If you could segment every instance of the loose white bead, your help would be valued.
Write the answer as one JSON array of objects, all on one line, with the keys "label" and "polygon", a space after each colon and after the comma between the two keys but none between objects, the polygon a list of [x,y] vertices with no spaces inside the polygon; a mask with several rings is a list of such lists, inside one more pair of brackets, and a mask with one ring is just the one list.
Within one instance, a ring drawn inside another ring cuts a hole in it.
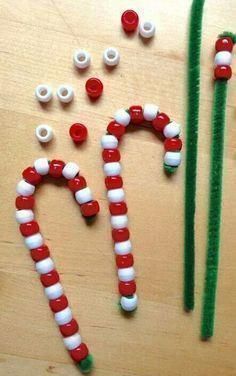
[{"label": "loose white bead", "polygon": [[113,149],[117,148],[118,144],[118,140],[115,136],[111,135],[103,135],[101,141],[101,145],[103,149]]},{"label": "loose white bead", "polygon": [[50,86],[43,84],[39,85],[38,85],[35,90],[35,95],[38,100],[39,101],[45,103],[49,102],[51,100],[52,96],[52,90]]},{"label": "loose white bead", "polygon": [[51,286],[45,288],[44,290],[46,295],[49,300],[57,299],[59,297],[63,294],[63,288],[60,282],[57,283]]},{"label": "loose white bead", "polygon": [[127,215],[119,215],[115,216],[111,216],[111,224],[112,228],[117,229],[123,228],[127,227],[128,223],[128,219]]},{"label": "loose white bead", "polygon": [[40,274],[44,274],[48,273],[53,270],[55,266],[53,260],[49,257],[45,259],[37,262],[35,264],[36,271]]},{"label": "loose white bead", "polygon": [[62,85],[58,87],[57,92],[57,96],[59,100],[63,103],[68,103],[72,100],[74,96],[74,92],[72,87],[68,85]]},{"label": "loose white bead", "polygon": [[217,52],[215,56],[215,65],[231,65],[232,61],[232,54],[228,51],[219,51],[221,52]]},{"label": "loose white bead", "polygon": [[80,204],[83,204],[89,202],[93,200],[93,196],[91,191],[89,187],[86,187],[86,188],[79,190],[75,193],[75,197],[76,201]]},{"label": "loose white bead", "polygon": [[119,280],[123,282],[127,282],[133,280],[135,277],[135,271],[133,267],[127,267],[129,268],[124,268],[118,269],[118,276]]},{"label": "loose white bead", "polygon": [[52,140],[53,136],[53,131],[51,127],[47,125],[38,125],[35,130],[35,134],[39,142],[46,143]]},{"label": "loose white bead", "polygon": [[103,168],[104,170],[105,175],[108,176],[115,176],[120,174],[121,172],[121,164],[118,162],[108,162],[110,163],[105,163]]},{"label": "loose white bead", "polygon": [[55,313],[54,318],[58,325],[62,325],[66,324],[72,320],[72,312],[70,308],[68,307],[63,310],[59,312]]},{"label": "loose white bead", "polygon": [[72,162],[68,162],[65,166],[62,171],[62,174],[65,178],[69,180],[72,179],[79,173],[80,169],[78,165],[76,163]]},{"label": "loose white bead", "polygon": [[49,171],[49,162],[48,162],[47,158],[40,158],[36,160],[35,159],[34,166],[37,172],[41,175],[47,175]]},{"label": "loose white bead", "polygon": [[132,245],[130,240],[126,240],[128,241],[119,242],[115,243],[114,248],[115,253],[118,255],[125,255],[131,252],[132,248]]},{"label": "loose white bead", "polygon": [[163,131],[163,133],[166,138],[172,138],[178,136],[180,134],[181,128],[179,124],[174,121],[172,121],[172,122],[166,125]]},{"label": "loose white bead", "polygon": [[124,189],[120,188],[116,189],[114,189],[108,190],[107,195],[109,202],[116,203],[116,202],[120,202],[124,201],[125,197],[125,194]]},{"label": "loose white bead", "polygon": [[91,57],[89,53],[87,51],[83,50],[77,50],[74,52],[73,59],[74,63],[77,68],[81,69],[85,69],[89,66],[91,61]]},{"label": "loose white bead", "polygon": [[139,27],[139,31],[140,35],[144,38],[150,38],[154,36],[156,29],[155,24],[151,21],[142,21],[144,22],[140,22]]},{"label": "loose white bead", "polygon": [[37,233],[35,234],[24,238],[25,244],[28,249],[34,249],[40,247],[44,244],[44,240],[41,234],[39,233]]},{"label": "loose white bead", "polygon": [[68,337],[63,338],[63,341],[65,346],[68,350],[72,350],[76,348],[80,345],[82,341],[81,336],[77,333],[73,335]]},{"label": "loose white bead", "polygon": [[120,59],[120,55],[117,49],[113,47],[110,47],[106,49],[103,54],[103,60],[106,65],[110,66],[114,66],[118,64]]},{"label": "loose white bead", "polygon": [[114,118],[117,123],[121,125],[125,126],[129,125],[131,118],[128,112],[124,109],[120,109],[116,111]]},{"label": "loose white bead", "polygon": [[157,116],[159,112],[159,107],[157,105],[151,104],[147,104],[144,106],[143,113],[144,119],[147,121],[151,121],[155,119]]},{"label": "loose white bead", "polygon": [[31,184],[30,184],[24,180],[20,180],[22,181],[19,181],[16,188],[16,192],[20,195],[25,196],[29,196],[33,194],[35,190],[35,186]]},{"label": "loose white bead", "polygon": [[34,220],[34,214],[32,210],[28,210],[22,209],[24,210],[17,210],[16,213],[16,219],[17,223],[22,224],[30,222]]},{"label": "loose white bead", "polygon": [[179,166],[181,162],[181,153],[179,152],[166,152],[164,156],[164,162],[165,164],[170,166],[175,167]]},{"label": "loose white bead", "polygon": [[138,304],[138,298],[136,294],[133,294],[132,297],[128,297],[122,296],[120,300],[120,303],[123,310],[126,311],[130,312],[136,309]]}]

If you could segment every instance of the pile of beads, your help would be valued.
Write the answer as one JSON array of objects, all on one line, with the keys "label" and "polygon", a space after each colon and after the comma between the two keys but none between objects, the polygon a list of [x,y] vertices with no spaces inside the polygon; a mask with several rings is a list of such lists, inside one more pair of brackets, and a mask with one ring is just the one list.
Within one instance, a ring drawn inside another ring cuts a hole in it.
[{"label": "pile of beads", "polygon": [[60,282],[59,275],[55,268],[55,264],[50,256],[49,249],[45,244],[38,225],[34,218],[34,199],[33,195],[38,184],[42,182],[44,176],[49,175],[54,178],[64,177],[67,181],[68,186],[75,196],[76,201],[79,203],[81,212],[84,217],[91,217],[97,214],[99,210],[99,205],[97,201],[93,200],[92,194],[90,190],[87,186],[85,178],[79,175],[79,167],[76,163],[70,162],[66,164],[59,160],[55,160],[49,161],[45,158],[39,158],[34,163],[34,167],[29,167],[24,170],[22,174],[23,178],[17,185],[17,192],[19,196],[16,199],[16,220],[20,226],[20,231],[23,236],[26,247],[30,250],[30,254],[35,263],[36,270],[39,274],[46,295],[49,300],[49,305],[54,315],[55,320],[58,325],[63,338],[63,342],[71,357],[78,365],[83,372],[89,371],[92,365],[92,358],[86,345],[82,342],[77,321],[73,318],[71,309],[69,307],[67,298],[63,292],[63,288]]},{"label": "pile of beads", "polygon": [[135,273],[133,256],[131,252],[132,248],[128,227],[127,206],[125,200],[125,194],[121,175],[120,153],[118,149],[119,142],[129,124],[139,126],[146,122],[151,123],[154,130],[162,133],[165,137],[164,146],[165,150],[164,161],[164,168],[170,173],[174,172],[181,162],[181,154],[182,142],[179,137],[180,131],[180,125],[172,120],[165,114],[159,112],[158,106],[151,104],[146,104],[143,109],[141,106],[131,106],[128,110],[120,109],[115,113],[114,120],[109,123],[107,129],[107,134],[102,137],[101,144],[103,150],[102,155],[104,163],[105,183],[107,190],[107,195],[109,202],[109,208],[111,216],[112,236],[114,243],[114,249],[116,256],[116,262],[118,270],[119,286],[119,291],[121,296],[120,303],[123,310],[128,311],[132,311],[136,309],[138,303],[138,299],[136,294]]},{"label": "pile of beads", "polygon": [[215,58],[215,66],[214,75],[216,80],[219,79],[228,80],[231,78],[232,74],[231,64],[232,62],[232,52],[234,45],[233,40],[229,37],[221,37],[216,41],[215,46],[216,53]]}]

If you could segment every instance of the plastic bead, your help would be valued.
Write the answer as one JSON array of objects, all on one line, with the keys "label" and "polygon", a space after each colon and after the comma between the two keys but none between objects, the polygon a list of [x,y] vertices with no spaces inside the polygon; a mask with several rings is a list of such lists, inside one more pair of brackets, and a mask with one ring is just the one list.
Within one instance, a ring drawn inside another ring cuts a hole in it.
[{"label": "plastic bead", "polygon": [[128,297],[121,296],[120,303],[123,310],[129,312],[134,311],[137,307],[138,303],[138,299],[136,294],[133,295]]},{"label": "plastic bead", "polygon": [[125,202],[122,202],[118,203],[110,203],[109,208],[111,215],[122,215],[127,213],[127,210],[128,212],[127,206]]},{"label": "plastic bead", "polygon": [[154,36],[156,29],[155,24],[151,21],[144,21],[140,23],[139,28],[139,34],[144,38],[150,38]]},{"label": "plastic bead", "polygon": [[80,69],[85,69],[89,66],[91,61],[91,57],[89,53],[87,51],[83,50],[76,50],[74,53],[73,57],[73,61],[76,67]]},{"label": "plastic bead", "polygon": [[215,65],[231,65],[232,61],[232,56],[231,52],[227,51],[219,51],[221,52],[217,52],[215,56]]},{"label": "plastic bead", "polygon": [[126,268],[118,269],[118,276],[120,281],[126,282],[134,279],[135,277],[135,271],[133,267],[128,267],[130,268]]},{"label": "plastic bead", "polygon": [[129,110],[129,112],[131,119],[131,123],[136,124],[142,124],[144,120],[143,111],[142,107],[140,106],[131,106]]},{"label": "plastic bead", "polygon": [[182,143],[181,139],[177,138],[169,138],[164,141],[164,147],[166,151],[178,151],[182,149]]},{"label": "plastic bead", "polygon": [[26,196],[30,196],[34,193],[35,189],[35,186],[31,184],[30,184],[24,180],[20,180],[22,181],[18,182],[16,190],[19,195]]},{"label": "plastic bead", "polygon": [[128,296],[133,295],[136,291],[136,285],[135,281],[121,282],[120,280],[119,285],[119,290],[120,294],[124,296]]},{"label": "plastic bead", "polygon": [[55,316],[55,321],[56,321],[58,325],[63,325],[71,321],[72,319],[72,312],[70,308],[68,307],[63,310],[59,312],[55,313],[54,318]]},{"label": "plastic bead", "polygon": [[[42,273],[40,277],[41,283],[42,283],[44,287],[48,287],[58,283],[60,279],[59,280],[59,275],[57,271],[56,270],[52,270],[47,273],[43,274]],[[56,299],[51,299],[54,300]]]},{"label": "plastic bead", "polygon": [[50,86],[43,84],[41,84],[37,86],[35,90],[35,95],[38,101],[45,103],[49,102],[52,98],[52,90]]},{"label": "plastic bead", "polygon": [[125,197],[125,194],[123,188],[117,188],[119,189],[114,189],[108,190],[107,195],[109,202],[113,202],[112,203],[124,201]]},{"label": "plastic bead", "polygon": [[34,219],[34,214],[32,210],[27,209],[23,209],[21,210],[17,210],[16,213],[16,219],[17,223],[21,224],[33,221]]},{"label": "plastic bead", "polygon": [[110,163],[105,163],[103,167],[105,175],[108,176],[115,176],[120,175],[121,171],[121,166],[119,162],[108,162]]},{"label": "plastic bead", "polygon": [[49,163],[47,159],[48,158],[40,158],[36,160],[35,159],[34,166],[36,171],[41,175],[47,175],[49,171]]},{"label": "plastic bead", "polygon": [[76,200],[80,205],[88,202],[93,200],[93,196],[91,191],[89,187],[87,187],[85,188],[80,190],[75,193],[75,198]]},{"label": "plastic bead", "polygon": [[170,166],[175,167],[179,166],[181,162],[181,153],[179,152],[166,152],[164,158],[164,162],[165,164]]},{"label": "plastic bead", "polygon": [[116,162],[120,161],[120,153],[118,149],[104,149],[102,155],[104,162]]},{"label": "plastic bead", "polygon": [[40,274],[44,274],[48,273],[53,270],[55,266],[53,261],[50,257],[35,263],[35,267],[37,272]]},{"label": "plastic bead", "polygon": [[68,301],[66,296],[64,295],[63,295],[56,299],[54,299],[49,301],[49,303],[51,310],[55,313],[65,309],[68,305]]},{"label": "plastic bead", "polygon": [[80,362],[88,356],[88,350],[87,346],[83,343],[81,343],[80,346],[79,346],[71,351],[70,352],[71,358],[76,362]]},{"label": "plastic bead", "polygon": [[148,121],[153,121],[156,117],[159,112],[159,107],[153,104],[147,104],[144,106],[143,115],[145,120]]},{"label": "plastic bead", "polygon": [[97,201],[94,200],[87,203],[82,204],[80,208],[81,210],[82,215],[85,217],[91,217],[95,215],[99,212],[99,205]]},{"label": "plastic bead", "polygon": [[48,247],[45,245],[42,246],[31,250],[31,256],[32,258],[35,262],[40,261],[44,259],[49,257],[50,255],[50,253]]},{"label": "plastic bead", "polygon": [[76,163],[72,162],[68,162],[64,167],[62,171],[62,175],[68,180],[75,178],[75,176],[79,173],[80,169],[78,165]]},{"label": "plastic bead", "polygon": [[108,190],[122,188],[123,184],[123,181],[121,176],[107,176],[105,179],[105,183],[106,187]]},{"label": "plastic bead", "polygon": [[63,288],[62,286],[59,282],[51,286],[45,288],[44,290],[46,295],[48,299],[56,299],[63,294]]},{"label": "plastic bead", "polygon": [[160,132],[163,132],[164,128],[170,123],[170,118],[164,113],[159,113],[156,118],[152,121],[152,125],[154,129]]},{"label": "plastic bead", "polygon": [[51,127],[47,125],[43,124],[36,127],[35,132],[36,138],[37,138],[39,142],[43,143],[47,143],[51,141],[53,138],[53,131]]},{"label": "plastic bead", "polygon": [[112,228],[117,229],[118,229],[122,228],[127,227],[128,223],[128,219],[127,215],[117,215],[113,216],[112,214],[111,219],[111,224]]},{"label": "plastic bead", "polygon": [[37,185],[38,184],[42,181],[42,176],[34,169],[36,168],[29,167],[25,169],[22,174],[23,178],[29,183],[33,185]]},{"label": "plastic bead", "polygon": [[216,81],[217,79],[222,80],[229,80],[232,76],[232,70],[230,66],[228,65],[222,65],[220,66],[216,66],[214,70],[214,74]]},{"label": "plastic bead", "polygon": [[130,253],[123,255],[117,255],[116,258],[116,264],[118,268],[127,268],[133,266],[134,262],[133,257],[134,256]]},{"label": "plastic bead", "polygon": [[24,239],[26,247],[31,250],[42,246],[44,242],[42,235],[40,233],[36,233],[36,234],[29,236]]},{"label": "plastic bead", "polygon": [[79,345],[80,347],[81,341],[82,343],[81,336],[77,333],[73,335],[68,337],[63,338],[63,341],[65,346],[68,350],[72,350],[78,347]]},{"label": "plastic bead", "polygon": [[64,168],[65,164],[63,161],[59,160],[53,160],[50,162],[49,173],[50,175],[55,178],[59,178],[62,177],[62,172]]},{"label": "plastic bead", "polygon": [[85,87],[87,93],[90,98],[94,98],[95,99],[102,95],[103,89],[103,85],[101,81],[97,78],[91,78],[87,80]]},{"label": "plastic bead", "polygon": [[118,140],[115,136],[111,135],[103,135],[101,141],[101,145],[103,149],[113,149],[117,148],[118,144]]},{"label": "plastic bead", "polygon": [[120,56],[119,52],[116,48],[112,47],[110,47],[106,49],[103,54],[103,60],[106,65],[110,66],[114,66],[118,65],[120,60]]},{"label": "plastic bead", "polygon": [[112,231],[112,237],[114,242],[123,242],[129,239],[130,235],[128,228],[124,228],[122,229],[116,229],[118,230],[114,229]]},{"label": "plastic bead", "polygon": [[180,133],[180,125],[174,121],[172,122],[167,125],[166,126],[163,131],[164,136],[167,138],[173,138],[179,135]]},{"label": "plastic bead", "polygon": [[62,325],[59,326],[60,331],[63,336],[66,337],[70,336],[78,332],[79,328],[77,321],[74,319],[71,320],[71,321],[66,324]]},{"label": "plastic bead", "polygon": [[79,176],[75,177],[75,178],[68,181],[68,185],[71,191],[73,192],[77,192],[77,191],[82,189],[86,187],[87,185],[85,178],[82,176]]},{"label": "plastic bead", "polygon": [[231,52],[233,49],[234,44],[231,38],[229,37],[222,37],[216,41],[215,48],[217,52],[222,51],[227,51]]},{"label": "plastic bead", "polygon": [[111,134],[115,136],[115,137],[119,139],[119,138],[123,136],[125,132],[125,127],[123,125],[119,124],[114,121],[113,121],[111,122],[110,122],[107,128],[107,131]]},{"label": "plastic bead", "polygon": [[15,201],[16,208],[19,209],[33,209],[35,202],[34,197],[32,196],[18,196]]},{"label": "plastic bead", "polygon": [[87,139],[88,132],[86,127],[82,124],[78,123],[74,123],[70,128],[69,133],[72,139],[75,143],[81,143]]},{"label": "plastic bead", "polygon": [[72,87],[68,85],[60,85],[57,90],[57,96],[60,102],[64,103],[68,103],[72,101],[74,96],[74,92]]},{"label": "plastic bead", "polygon": [[33,221],[32,221],[20,225],[20,231],[23,236],[30,236],[38,232],[39,232],[39,226],[37,222]]},{"label": "plastic bead", "polygon": [[130,240],[125,240],[127,241],[116,242],[114,246],[114,250],[117,255],[125,255],[131,252],[132,250],[132,245]]},{"label": "plastic bead", "polygon": [[117,110],[114,116],[114,118],[117,123],[122,125],[126,127],[127,126],[129,125],[131,118],[129,114],[126,110],[122,109],[118,109],[120,110]]},{"label": "plastic bead", "polygon": [[133,10],[127,10],[122,14],[121,21],[123,29],[127,32],[132,32],[136,30],[138,26],[139,20],[138,14]]}]

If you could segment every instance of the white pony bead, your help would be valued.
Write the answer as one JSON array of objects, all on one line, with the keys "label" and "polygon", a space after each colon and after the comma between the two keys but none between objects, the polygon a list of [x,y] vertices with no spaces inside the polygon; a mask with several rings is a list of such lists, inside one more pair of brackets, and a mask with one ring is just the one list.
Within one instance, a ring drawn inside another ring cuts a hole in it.
[{"label": "white pony bead", "polygon": [[72,87],[68,85],[60,85],[57,90],[57,96],[59,100],[63,103],[67,103],[71,102],[74,96],[74,92]]},{"label": "white pony bead", "polygon": [[40,247],[44,244],[44,240],[41,234],[40,233],[36,233],[36,234],[26,237],[24,239],[26,247],[31,250],[32,249],[34,249]]},{"label": "white pony bead", "polygon": [[151,21],[142,21],[144,22],[140,22],[139,27],[139,31],[140,35],[144,38],[150,38],[154,36],[156,29],[155,24]]},{"label": "white pony bead", "polygon": [[52,90],[50,86],[43,84],[41,84],[37,86],[35,90],[35,95],[38,101],[43,102],[41,103],[46,103],[50,101],[52,97]]},{"label": "white pony bead", "polygon": [[132,245],[130,240],[126,240],[128,241],[119,242],[115,243],[114,248],[115,253],[118,255],[125,255],[131,252],[132,248]]},{"label": "white pony bead", "polygon": [[76,163],[72,162],[68,162],[65,166],[62,171],[62,174],[65,178],[69,180],[72,179],[79,173],[80,169],[78,165]]},{"label": "white pony bead", "polygon": [[54,318],[58,325],[62,325],[66,324],[72,320],[72,312],[70,308],[68,307],[63,310],[59,312],[55,313]]},{"label": "white pony bead", "polygon": [[29,183],[22,179],[22,180],[18,182],[16,189],[17,193],[20,195],[25,196],[29,196],[33,194],[35,190],[35,186]]},{"label": "white pony bead", "polygon": [[159,107],[157,105],[151,104],[147,104],[144,106],[143,113],[144,119],[147,121],[151,121],[155,119],[157,116],[159,112]]},{"label": "white pony bead", "polygon": [[22,210],[17,210],[16,213],[16,219],[17,223],[22,224],[30,222],[34,220],[34,214],[32,210],[24,209]]},{"label": "white pony bead", "polygon": [[40,158],[36,160],[35,159],[34,166],[35,170],[41,175],[47,175],[49,171],[49,163],[47,159],[48,158]]},{"label": "white pony bead", "polygon": [[118,276],[119,280],[123,282],[127,282],[133,280],[134,280],[135,276],[135,271],[133,267],[127,267],[129,268],[124,268],[118,269]]},{"label": "white pony bead", "polygon": [[49,257],[45,259],[37,262],[35,264],[36,271],[40,274],[44,274],[48,273],[53,270],[55,266],[53,260]]},{"label": "white pony bead", "polygon": [[121,125],[125,126],[129,125],[131,118],[128,112],[124,109],[120,109],[116,111],[114,118],[117,123]]},{"label": "white pony bead", "polygon": [[68,350],[72,350],[76,348],[80,345],[82,341],[81,336],[77,333],[73,335],[68,337],[63,338],[63,341],[65,346]]},{"label": "white pony bead", "polygon": [[228,51],[220,51],[216,53],[215,58],[215,65],[231,65],[232,61],[232,54]]},{"label": "white pony bead", "polygon": [[115,66],[119,63],[120,57],[119,51],[115,48],[114,47],[110,47],[106,49],[103,54],[103,60],[106,65],[111,66]]},{"label": "white pony bead", "polygon": [[42,143],[46,143],[52,140],[53,136],[53,131],[51,127],[45,124],[44,124],[37,126],[35,130],[35,134],[38,141]]},{"label": "white pony bead", "polygon": [[117,148],[118,144],[118,140],[115,136],[111,135],[103,135],[101,141],[101,145],[103,149],[113,149]]},{"label": "white pony bead", "polygon": [[91,57],[89,53],[87,51],[83,50],[77,50],[74,52],[73,59],[74,63],[77,68],[81,69],[85,69],[89,66],[91,61]]},{"label": "white pony bead", "polygon": [[180,134],[181,128],[179,124],[174,121],[172,121],[172,122],[166,125],[163,131],[163,133],[166,138],[172,138],[178,136]]},{"label": "white pony bead", "polygon": [[131,295],[133,296],[128,297],[122,296],[120,300],[120,302],[121,306],[124,311],[130,312],[136,309],[138,304],[138,298],[136,294]]},{"label": "white pony bead", "polygon": [[79,190],[75,193],[75,198],[76,200],[80,205],[91,201],[93,200],[93,196],[91,191],[89,187],[86,187],[86,188]]},{"label": "white pony bead", "polygon": [[56,299],[60,297],[63,293],[63,288],[60,282],[57,283],[51,286],[45,288],[44,290],[47,297],[50,300]]},{"label": "white pony bead", "polygon": [[116,216],[111,216],[111,225],[113,229],[118,229],[127,227],[128,223],[128,216],[126,215],[118,215]]},{"label": "white pony bead", "polygon": [[113,176],[120,175],[121,171],[121,164],[118,162],[108,162],[110,163],[105,163],[103,167],[105,175],[108,176]]},{"label": "white pony bead", "polygon": [[170,166],[175,167],[179,166],[181,162],[181,153],[179,152],[166,152],[164,156],[164,162],[165,164]]},{"label": "white pony bead", "polygon": [[125,194],[124,189],[120,188],[116,189],[108,190],[107,195],[109,202],[116,203],[116,202],[120,202],[124,201],[125,197]]}]

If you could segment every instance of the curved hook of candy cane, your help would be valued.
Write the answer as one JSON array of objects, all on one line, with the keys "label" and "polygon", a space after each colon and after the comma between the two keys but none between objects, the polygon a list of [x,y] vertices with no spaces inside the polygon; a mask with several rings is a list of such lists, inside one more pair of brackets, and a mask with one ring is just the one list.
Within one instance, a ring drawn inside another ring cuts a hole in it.
[{"label": "curved hook of candy cane", "polygon": [[70,162],[66,164],[59,160],[55,160],[49,161],[45,158],[39,158],[34,163],[34,167],[28,167],[22,172],[23,178],[17,185],[17,192],[19,196],[16,199],[16,221],[20,224],[19,229],[24,238],[25,245],[30,251],[31,256],[35,263],[36,270],[39,274],[46,295],[49,300],[49,305],[54,315],[55,320],[58,325],[63,338],[63,342],[71,357],[76,363],[81,371],[85,373],[90,371],[93,364],[93,360],[85,343],[82,342],[77,321],[73,318],[71,309],[69,307],[67,297],[64,295],[58,272],[56,271],[55,266],[48,249],[40,232],[39,225],[34,219],[34,211],[33,213],[35,187],[42,181],[44,176],[49,175],[55,178],[64,177],[67,181],[69,189],[74,193],[76,201],[78,202],[82,215],[87,218],[94,217],[99,211],[99,205],[97,201],[93,200],[92,192],[87,186],[85,178],[79,175],[80,168],[76,163]]},{"label": "curved hook of candy cane", "polygon": [[139,126],[145,122],[153,127],[155,131],[162,133],[164,137],[164,146],[165,150],[164,161],[164,169],[169,173],[173,173],[181,163],[181,154],[182,142],[179,137],[180,131],[180,125],[172,120],[164,113],[160,112],[158,106],[151,104],[146,104],[143,109],[141,106],[131,106],[129,110],[121,109],[116,112],[113,121],[109,123],[107,130],[107,134],[102,137],[101,143],[103,150],[102,155],[104,162],[105,184],[108,191],[107,195],[109,203],[109,208],[111,216],[112,236],[114,243],[114,251],[116,255],[116,263],[118,270],[120,301],[121,308],[125,311],[132,312],[137,308],[138,302],[136,291],[134,263],[133,256],[131,252],[132,248],[128,226],[127,208],[123,186],[123,181],[121,175],[120,153],[118,149],[118,145],[121,138],[124,134],[129,124]]}]

